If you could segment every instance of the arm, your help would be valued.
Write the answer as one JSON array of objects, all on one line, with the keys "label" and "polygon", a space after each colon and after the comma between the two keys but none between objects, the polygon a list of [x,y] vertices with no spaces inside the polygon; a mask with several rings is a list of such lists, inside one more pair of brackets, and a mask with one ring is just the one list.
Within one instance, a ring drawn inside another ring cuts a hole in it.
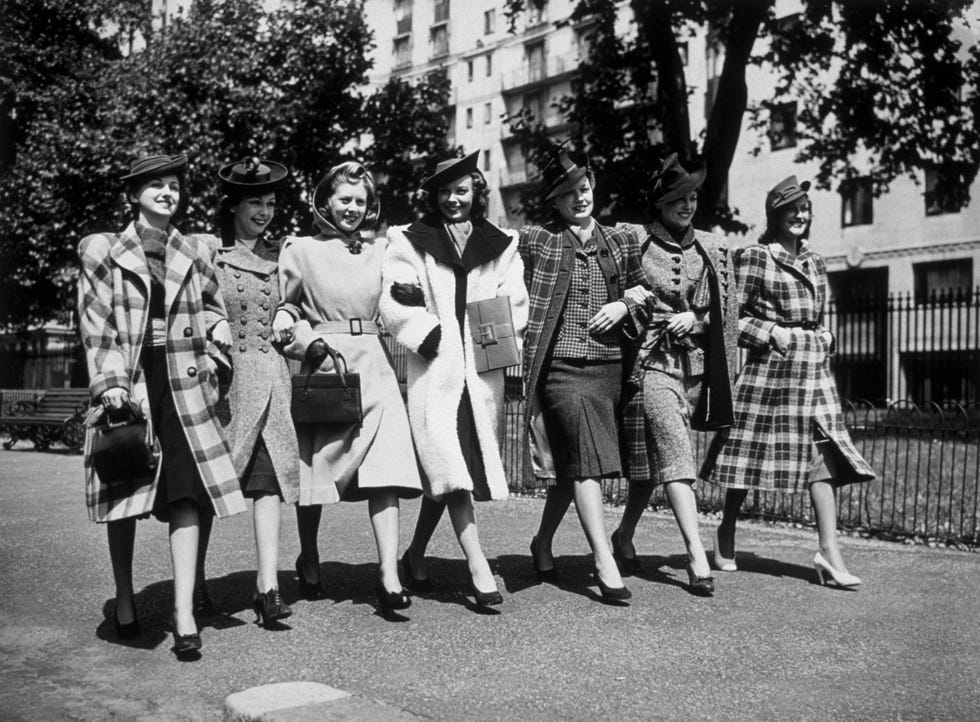
[{"label": "arm", "polygon": [[202,301],[206,326],[209,338],[220,351],[227,351],[231,345],[231,334],[227,319],[227,315],[213,261],[215,252],[206,239],[198,237],[198,271],[201,275]]},{"label": "arm", "polygon": [[423,258],[407,239],[400,227],[393,227],[388,230],[389,241],[382,268],[382,291],[379,304],[380,315],[386,328],[390,331],[396,340],[411,351],[418,353],[421,345],[440,325],[439,318],[424,306],[406,305],[396,300],[392,295],[392,288],[395,283],[421,288],[426,271]]},{"label": "arm", "polygon": [[303,291],[302,258],[302,244],[293,238],[287,238],[282,243],[278,260],[278,272],[280,300],[273,322],[273,332],[277,330],[284,341],[289,341],[282,351],[286,357],[301,360],[305,359],[308,348],[319,337],[313,332],[311,324],[304,318],[302,310]]},{"label": "arm", "polygon": [[528,275],[523,259],[523,254],[519,252],[520,242],[510,244],[501,257],[499,263],[500,274],[498,285],[497,296],[509,296],[515,334],[517,338],[519,352],[523,347],[523,335],[528,323],[529,313],[529,294],[527,289]]},{"label": "arm", "polygon": [[764,285],[767,251],[757,247],[745,247],[734,253],[734,259],[739,297],[740,316],[739,321],[739,345],[749,348],[766,348],[770,346],[773,329],[778,325],[774,322],[754,317],[750,314],[755,309],[764,290]]}]

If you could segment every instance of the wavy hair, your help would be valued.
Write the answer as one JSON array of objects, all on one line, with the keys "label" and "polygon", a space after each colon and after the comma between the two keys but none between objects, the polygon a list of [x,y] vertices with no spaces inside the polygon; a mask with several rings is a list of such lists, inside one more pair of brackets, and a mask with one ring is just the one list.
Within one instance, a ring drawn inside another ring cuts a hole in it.
[{"label": "wavy hair", "polygon": [[[486,215],[490,196],[489,186],[483,173],[479,170],[468,173],[473,183],[473,201],[470,213],[470,219],[483,219]],[[427,212],[441,215],[438,205],[438,188],[434,191],[425,193],[422,204]]]},{"label": "wavy hair", "polygon": [[333,225],[334,221],[326,202],[341,184],[346,183],[352,185],[362,184],[367,192],[365,215],[358,227],[373,227],[378,221],[380,214],[380,199],[378,195],[374,178],[365,165],[355,161],[347,161],[331,167],[317,185],[313,195],[312,202],[314,217],[318,215]]}]

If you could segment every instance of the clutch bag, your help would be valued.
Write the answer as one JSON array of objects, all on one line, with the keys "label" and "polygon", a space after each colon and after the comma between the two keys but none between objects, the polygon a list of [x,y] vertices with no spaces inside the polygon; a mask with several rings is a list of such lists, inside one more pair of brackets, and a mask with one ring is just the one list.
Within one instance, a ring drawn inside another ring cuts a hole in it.
[{"label": "clutch bag", "polygon": [[481,373],[517,365],[521,363],[512,316],[510,301],[508,296],[499,296],[494,298],[475,301],[466,306],[473,346],[476,371]]}]

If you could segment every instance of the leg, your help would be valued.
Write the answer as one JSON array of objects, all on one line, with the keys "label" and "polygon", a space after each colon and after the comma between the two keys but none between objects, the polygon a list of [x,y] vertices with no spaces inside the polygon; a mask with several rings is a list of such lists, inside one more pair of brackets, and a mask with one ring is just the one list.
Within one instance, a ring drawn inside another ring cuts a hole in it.
[{"label": "leg", "polygon": [[196,580],[195,585],[201,588],[205,588],[206,577],[205,566],[206,558],[213,526],[214,516],[209,514],[199,514],[199,538],[196,565]]},{"label": "leg", "polygon": [[628,488],[628,494],[621,521],[617,529],[613,533],[619,554],[625,559],[633,559],[637,556],[633,541],[635,531],[642,514],[648,505],[654,489],[654,483],[638,483],[630,482]]},{"label": "leg", "polygon": [[413,538],[404,555],[408,558],[412,570],[423,574],[418,579],[423,580],[428,578],[424,576],[424,557],[427,546],[448,504],[445,500],[437,501],[423,495]]},{"label": "leg", "polygon": [[535,568],[545,571],[549,571],[554,568],[554,560],[552,552],[552,544],[554,536],[574,497],[573,485],[569,483],[558,483],[548,488],[546,495],[546,499],[538,529],[534,539]]},{"label": "leg", "polygon": [[705,577],[710,575],[710,569],[705,551],[698,532],[697,504],[691,480],[677,480],[666,483],[666,492],[685,544],[690,565],[696,576]]},{"label": "leg", "polygon": [[487,560],[480,544],[471,495],[465,491],[459,491],[446,495],[446,503],[455,532],[460,545],[467,559],[472,582],[477,591],[484,592],[496,591],[496,583],[494,579]]},{"label": "leg", "polygon": [[259,495],[253,502],[253,525],[257,556],[257,578],[256,587],[258,592],[263,593],[278,587],[279,546],[280,530],[280,497],[275,492]]},{"label": "leg", "polygon": [[371,494],[368,504],[368,508],[376,542],[379,560],[380,580],[383,587],[390,592],[399,592],[403,588],[398,576],[397,559],[399,524],[399,501],[394,489],[379,489]]},{"label": "leg", "polygon": [[589,544],[592,549],[598,576],[607,587],[616,588],[623,586],[623,582],[607,541],[603,512],[601,485],[597,479],[583,479],[574,481],[574,497],[579,518]]},{"label": "leg", "polygon": [[128,518],[123,520],[108,522],[106,526],[109,551],[115,585],[116,608],[115,613],[117,622],[122,625],[133,623],[136,618],[132,572],[135,541],[136,518]]},{"label": "leg", "polygon": [[174,603],[175,633],[182,635],[194,634],[198,631],[193,614],[193,594],[198,554],[199,538],[199,514],[195,503],[187,501],[181,501],[170,505],[169,513],[170,519],[169,524],[170,542],[174,579]]},{"label": "leg", "polygon": [[725,497],[722,520],[718,528],[718,547],[717,552],[726,559],[733,559],[735,555],[735,538],[736,524],[739,511],[748,494],[748,489],[727,489]]},{"label": "leg", "polygon": [[838,571],[847,572],[837,540],[837,518],[836,485],[832,480],[813,481],[809,486],[811,500],[817,524],[820,552],[831,565]]},{"label": "leg", "polygon": [[301,550],[299,563],[302,579],[307,580],[314,580],[310,584],[319,584],[319,556],[317,540],[322,510],[322,505],[314,505],[306,506],[296,505],[296,511],[297,527]]}]

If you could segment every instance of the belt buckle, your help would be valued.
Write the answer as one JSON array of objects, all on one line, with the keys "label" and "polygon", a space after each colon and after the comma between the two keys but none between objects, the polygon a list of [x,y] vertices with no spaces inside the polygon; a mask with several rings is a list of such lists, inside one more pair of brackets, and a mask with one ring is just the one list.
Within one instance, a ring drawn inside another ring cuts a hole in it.
[{"label": "belt buckle", "polygon": [[349,320],[350,334],[353,336],[363,335],[363,326],[361,318],[354,318]]},{"label": "belt buckle", "polygon": [[479,325],[479,330],[480,334],[479,341],[481,347],[486,347],[491,345],[495,345],[498,343],[494,332],[494,323],[484,323]]}]

